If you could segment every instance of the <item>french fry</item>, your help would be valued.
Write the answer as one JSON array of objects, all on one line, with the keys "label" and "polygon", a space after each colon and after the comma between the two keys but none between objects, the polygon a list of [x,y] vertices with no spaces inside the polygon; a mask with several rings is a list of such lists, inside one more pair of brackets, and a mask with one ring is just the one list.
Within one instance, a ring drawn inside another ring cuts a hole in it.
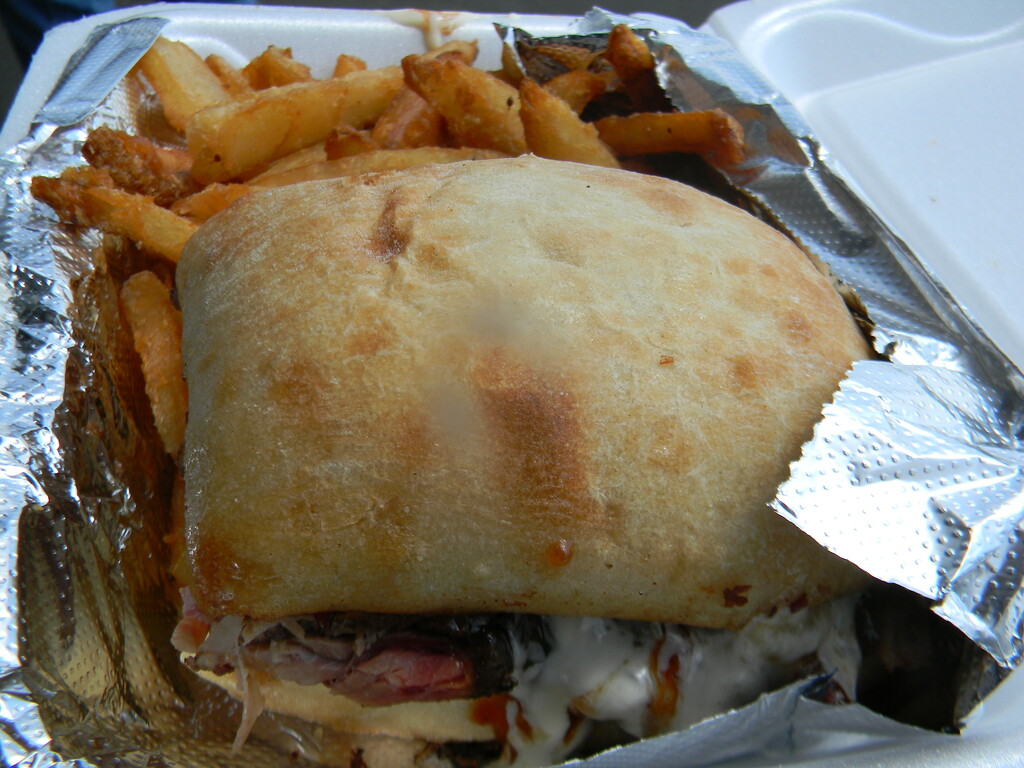
[{"label": "french fry", "polygon": [[363,60],[357,57],[345,54],[341,54],[337,57],[332,76],[336,78],[341,77],[355,71],[361,71],[366,70],[367,66]]},{"label": "french fry", "polygon": [[517,88],[525,75],[513,47],[506,43],[502,45],[501,60],[501,79]]},{"label": "french fry", "polygon": [[216,76],[199,56],[189,46],[159,36],[137,65],[158,96],[164,113],[169,123],[179,131],[183,131],[192,115],[205,108],[228,101],[231,96]]},{"label": "french fry", "polygon": [[411,148],[442,145],[444,138],[444,119],[438,111],[412,89],[405,87],[395,97],[381,115],[372,129],[371,138],[379,148],[390,149]]},{"label": "french fry", "polygon": [[243,174],[243,182],[252,183],[264,175],[271,175],[295,168],[320,162],[327,160],[326,149],[326,140],[291,153],[254,172]]},{"label": "french fry", "polygon": [[[107,169],[87,166],[73,166],[63,169],[59,181],[85,187],[104,187],[113,189],[117,188],[117,184]],[[62,220],[69,221],[71,220],[62,216]]]},{"label": "french fry", "polygon": [[406,83],[437,110],[444,117],[449,134],[457,145],[496,150],[511,155],[519,155],[527,151],[522,123],[519,117],[519,97],[516,89],[490,74],[470,66],[460,59],[448,56],[426,59],[419,56],[409,56],[402,60]]},{"label": "french fry", "polygon": [[427,147],[410,149],[377,150],[296,168],[278,174],[262,176],[250,183],[263,187],[277,187],[304,182],[329,179],[374,172],[401,170],[425,165],[506,157],[503,153],[493,150],[466,148]]},{"label": "french fry", "polygon": [[578,115],[595,98],[609,89],[610,79],[607,73],[595,73],[585,69],[574,69],[553,78],[544,84],[544,88],[550,93],[564,100]]},{"label": "french fry", "polygon": [[230,184],[212,183],[193,195],[178,200],[171,206],[171,210],[178,215],[186,217],[193,221],[201,223],[228,207],[237,200],[255,191],[253,187],[242,184]]},{"label": "french fry", "polygon": [[604,54],[624,82],[629,82],[639,75],[653,71],[655,64],[654,58],[644,41],[625,24],[619,24],[614,27],[609,34],[607,48]]},{"label": "french fry", "polygon": [[341,126],[333,131],[325,141],[324,146],[326,158],[332,160],[382,148],[372,139],[369,130],[358,130],[349,126]]},{"label": "french fry", "polygon": [[188,398],[186,384],[183,376],[181,347],[182,327],[181,312],[174,306],[168,289],[154,272],[144,271],[131,276],[122,286],[120,294],[121,303],[133,337],[135,348],[141,360],[146,392],[151,406],[157,431],[168,454],[176,457],[184,438]]},{"label": "french fry", "polygon": [[212,53],[205,59],[205,63],[220,81],[227,92],[233,97],[252,92],[253,88],[241,71],[230,64],[222,57]]},{"label": "french fry", "polygon": [[534,45],[533,52],[538,55],[546,57],[569,70],[584,69],[591,65],[596,58],[601,55],[601,51],[594,51],[585,47],[565,44]]},{"label": "french fry", "polygon": [[600,139],[596,128],[591,124],[584,122],[568,104],[529,79],[524,79],[520,85],[521,108],[520,113],[529,150],[540,157],[614,168],[620,167],[614,155]]},{"label": "french fry", "polygon": [[739,123],[725,112],[717,110],[685,113],[642,113],[621,117],[614,116],[601,119],[595,123],[601,139],[618,155],[655,154],[673,152],[686,152],[706,155],[713,162],[724,165],[733,165],[744,160],[743,130]]},{"label": "french fry", "polygon": [[125,190],[153,197],[157,204],[166,206],[178,199],[198,191],[199,186],[188,172],[191,165],[191,156],[181,150],[165,149],[157,146],[147,139],[101,126],[92,131],[82,147],[83,156],[92,166],[106,170],[119,187]]},{"label": "french fry", "polygon": [[313,79],[309,67],[293,59],[290,48],[282,49],[271,45],[261,54],[250,61],[241,71],[254,90],[263,90],[270,87],[287,85],[299,82],[307,82]]},{"label": "french fry", "polygon": [[194,115],[186,130],[188,147],[194,158],[192,175],[202,183],[230,180],[300,149],[323,141],[337,125],[345,123],[359,129],[374,122],[402,86],[402,72],[397,66],[377,70],[356,71],[340,77],[270,88],[240,97],[233,102],[209,108]]},{"label": "french fry", "polygon": [[146,249],[176,262],[184,245],[197,228],[195,224],[153,202],[152,198],[102,186],[86,186],[66,178],[33,177],[31,186],[32,194],[55,210],[61,220],[127,237]]},{"label": "french fry", "polygon": [[655,70],[655,60],[646,43],[627,26],[622,24],[614,26],[609,35],[605,57],[611,64],[618,75],[634,107],[639,110],[653,110],[671,107],[657,81]]},{"label": "french fry", "polygon": [[[478,47],[475,41],[457,41],[450,41],[423,55],[428,58],[432,58],[444,54],[456,52],[470,64],[474,62],[478,51]],[[340,77],[353,71],[363,70],[367,68],[366,63],[360,58],[346,54],[340,54],[337,58],[332,77]]]}]

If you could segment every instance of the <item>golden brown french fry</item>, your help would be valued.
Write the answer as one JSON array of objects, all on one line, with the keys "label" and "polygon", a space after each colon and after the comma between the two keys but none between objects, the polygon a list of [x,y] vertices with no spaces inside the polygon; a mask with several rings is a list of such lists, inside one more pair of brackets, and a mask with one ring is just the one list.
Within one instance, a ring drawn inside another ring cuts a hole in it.
[{"label": "golden brown french fry", "polygon": [[657,80],[655,73],[655,60],[646,43],[627,26],[621,24],[614,26],[609,35],[605,58],[612,64],[635,108],[639,110],[653,110],[671,107]]},{"label": "golden brown french fry", "polygon": [[744,160],[743,130],[739,123],[724,111],[716,110],[685,113],[640,113],[623,117],[609,117],[598,120],[595,124],[602,140],[618,155],[655,154],[673,152],[686,152],[706,155],[710,161],[723,165],[732,165]]},{"label": "golden brown french fry", "polygon": [[361,59],[357,57],[345,54],[341,54],[337,57],[332,77],[341,77],[354,71],[362,71],[367,69],[366,63]]},{"label": "golden brown french fry", "polygon": [[153,197],[157,204],[166,206],[178,199],[198,191],[200,185],[190,176],[191,157],[186,151],[160,148],[144,137],[134,136],[101,125],[90,133],[82,148],[83,157],[93,166],[108,171],[117,185],[124,190]]},{"label": "golden brown french fry", "polygon": [[395,97],[378,119],[372,130],[371,138],[379,148],[390,149],[411,148],[442,145],[444,138],[444,119],[437,110],[410,88],[405,87]]},{"label": "golden brown french fry", "polygon": [[501,62],[501,79],[517,88],[525,75],[513,47],[506,43],[502,45]]},{"label": "golden brown french fry", "polygon": [[237,98],[233,102],[209,108],[194,115],[186,130],[187,145],[194,158],[192,175],[202,183],[231,180],[247,172],[264,166],[297,150],[323,141],[335,127],[343,123],[359,128],[369,125],[379,116],[402,86],[402,72],[397,66],[380,69],[352,72],[340,78],[333,78],[270,88]]},{"label": "golden brown french fry", "polygon": [[272,175],[265,175],[253,180],[250,184],[266,187],[277,187],[309,181],[328,179],[373,172],[401,170],[425,165],[473,160],[493,159],[508,156],[503,153],[493,150],[466,148],[426,147],[410,149],[378,150],[304,166]]},{"label": "golden brown french fry", "polygon": [[193,195],[178,200],[171,206],[171,210],[175,213],[201,223],[228,207],[238,199],[255,191],[252,187],[244,184],[230,184],[212,183]]},{"label": "golden brown french fry", "polygon": [[261,54],[250,61],[241,71],[254,90],[262,90],[270,87],[287,85],[299,82],[307,82],[313,79],[309,67],[293,59],[290,48],[282,49],[271,45]]},{"label": "golden brown french fry", "polygon": [[520,83],[521,117],[529,150],[538,156],[554,159],[615,168],[621,167],[614,155],[599,138],[597,129],[591,124],[584,122],[568,104],[529,79],[525,79]]},{"label": "golden brown french fry", "polygon": [[326,142],[320,142],[311,146],[293,152],[263,167],[257,171],[241,175],[245,183],[251,183],[263,175],[271,175],[302,166],[325,161],[327,157],[325,147]]},{"label": "golden brown french fry", "polygon": [[625,24],[619,24],[614,27],[609,34],[607,48],[604,55],[616,70],[622,80],[626,82],[643,73],[652,71],[655,66],[654,58],[645,42]]},{"label": "golden brown french fry", "polygon": [[34,177],[31,184],[32,194],[38,199],[54,208],[61,220],[127,237],[146,249],[176,262],[185,243],[197,228],[194,223],[154,203],[152,198],[102,186],[86,186],[64,178]]},{"label": "golden brown french fry", "polygon": [[544,88],[550,93],[564,100],[578,115],[595,98],[609,89],[611,78],[608,73],[595,73],[585,69],[574,69],[557,76],[545,83]]},{"label": "golden brown french fry", "polygon": [[519,97],[516,89],[488,73],[470,66],[458,58],[443,56],[427,60],[419,56],[409,56],[402,60],[406,83],[437,110],[444,117],[449,134],[455,143],[462,146],[492,149],[514,156],[527,151],[522,123],[519,117]]},{"label": "golden brown french fry", "polygon": [[132,333],[135,348],[141,360],[146,393],[150,403],[156,427],[167,453],[176,457],[184,438],[188,397],[182,366],[181,346],[182,326],[181,313],[174,305],[167,287],[153,272],[144,271],[132,275],[121,288],[120,297],[127,321]]},{"label": "golden brown french fry", "polygon": [[[88,166],[71,166],[63,170],[59,179],[62,182],[66,182],[85,187],[96,187],[117,188],[117,184],[107,169]],[[62,220],[69,221],[62,216]]]},{"label": "golden brown french fry", "polygon": [[222,57],[214,53],[206,57],[205,62],[231,96],[236,96],[252,92],[253,89],[248,80],[241,71],[230,64]]},{"label": "golden brown french fry", "polygon": [[333,131],[324,142],[324,148],[327,160],[332,160],[382,148],[371,138],[370,130],[361,130],[346,126],[341,126]]},{"label": "golden brown french fry", "polygon": [[175,129],[184,130],[191,116],[202,109],[229,101],[230,95],[216,76],[198,55],[188,45],[159,37],[141,59],[138,65],[147,80],[157,94],[167,120]]},{"label": "golden brown french fry", "polygon": [[601,51],[594,51],[585,47],[566,44],[549,44],[533,46],[533,53],[547,58],[570,70],[579,69],[584,69],[591,65],[596,58],[601,55]]}]

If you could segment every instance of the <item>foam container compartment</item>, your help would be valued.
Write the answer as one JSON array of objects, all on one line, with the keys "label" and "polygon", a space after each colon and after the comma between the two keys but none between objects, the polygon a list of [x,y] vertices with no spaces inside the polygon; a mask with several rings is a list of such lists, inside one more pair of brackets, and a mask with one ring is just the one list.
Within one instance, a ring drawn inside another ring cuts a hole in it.
[{"label": "foam container compartment", "polygon": [[835,166],[930,269],[1018,368],[1024,368],[1024,314],[1019,301],[1024,292],[1024,230],[1021,226],[1020,193],[1024,153],[1017,128],[1024,117],[1024,5],[1018,2],[963,3],[956,0],[904,3],[881,0],[750,0],[719,9],[705,28],[727,39],[793,103],[831,155]]},{"label": "foam container compartment", "polygon": [[[1018,297],[1024,294],[1024,238],[1019,227],[1019,177],[1024,168],[1024,150],[1016,134],[1024,108],[1024,6],[1013,3],[962,4],[955,0],[896,5],[880,0],[806,0],[802,3],[752,0],[719,10],[706,27],[729,40],[793,102],[822,140],[836,166],[935,272],[986,331],[1020,367],[1024,367],[1024,325]],[[261,6],[159,4],[104,14],[103,23],[145,14],[169,20],[162,34],[188,43],[202,54],[216,53],[239,66],[271,44],[289,48],[318,75],[329,73],[338,50],[358,55],[371,67],[395,63],[403,54],[426,50],[425,32],[376,12]],[[1024,764],[1024,733],[1018,718],[1024,707],[1024,672],[1018,670],[978,707],[959,738],[921,732],[920,737],[836,738],[798,758],[752,756],[727,763],[734,766],[798,765],[809,766],[1012,766]],[[70,55],[82,45],[97,22],[84,19],[49,32],[32,62],[0,135],[0,150],[9,148],[30,132],[34,117],[62,73]],[[500,44],[492,23],[518,26],[536,34],[564,32],[570,16],[460,14],[452,37],[480,41],[482,67],[498,67]]]}]

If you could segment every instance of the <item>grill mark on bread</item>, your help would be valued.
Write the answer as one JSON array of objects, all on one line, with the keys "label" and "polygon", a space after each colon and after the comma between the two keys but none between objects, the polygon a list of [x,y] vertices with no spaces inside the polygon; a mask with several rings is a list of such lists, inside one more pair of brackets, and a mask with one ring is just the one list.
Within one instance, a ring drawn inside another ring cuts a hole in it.
[{"label": "grill mark on bread", "polygon": [[345,352],[349,355],[373,355],[389,347],[392,342],[391,334],[380,326],[359,328],[348,335],[345,345]]},{"label": "grill mark on bread", "polygon": [[695,211],[693,203],[681,194],[676,184],[667,180],[656,177],[647,177],[651,183],[633,186],[628,178],[615,178],[613,183],[617,184],[621,181],[624,193],[643,201],[653,210],[665,215],[672,220],[674,226],[685,227],[691,225]]},{"label": "grill mark on bread", "polygon": [[431,270],[442,271],[450,268],[450,260],[447,249],[435,242],[421,243],[416,251],[416,260],[419,265]]},{"label": "grill mark on bread", "polygon": [[558,377],[548,376],[504,351],[493,350],[484,355],[472,372],[489,433],[497,445],[500,456],[501,478],[507,497],[517,506],[511,511],[549,533],[557,530],[562,537],[571,540],[573,530],[582,522],[598,515],[598,505],[590,494],[584,457],[584,440],[575,397],[569,387]]},{"label": "grill mark on bread", "polygon": [[[727,385],[734,395],[762,395],[765,390],[770,390],[776,382],[787,375],[792,375],[777,361],[763,355],[748,353],[729,357],[725,360]],[[759,396],[749,402],[749,407],[764,407],[765,401]]]},{"label": "grill mark on bread", "polygon": [[743,258],[730,258],[722,260],[722,265],[725,271],[735,275],[746,276],[751,273],[752,267],[749,261]]},{"label": "grill mark on bread", "polygon": [[810,344],[815,339],[814,326],[803,313],[798,310],[793,309],[785,312],[782,317],[781,324],[787,338],[792,342],[797,344],[806,345]]},{"label": "grill mark on bread", "polygon": [[380,214],[375,223],[370,237],[369,252],[372,258],[383,263],[390,263],[399,255],[405,251],[409,241],[408,233],[397,223],[397,212],[400,202],[397,189],[392,189],[388,193]]},{"label": "grill mark on bread", "polygon": [[304,413],[318,407],[324,403],[326,393],[329,388],[329,381],[326,375],[315,363],[292,360],[285,360],[280,365],[274,366],[269,373],[268,394],[271,401],[285,408],[300,413]]},{"label": "grill mark on bread", "polygon": [[689,469],[695,461],[696,449],[690,437],[685,433],[683,424],[669,416],[665,416],[650,425],[649,432],[651,440],[647,454],[647,460],[668,470],[681,473]]},{"label": "grill mark on bread", "polygon": [[746,391],[758,388],[760,381],[760,374],[756,360],[750,356],[737,356],[729,359],[729,381],[735,391]]}]

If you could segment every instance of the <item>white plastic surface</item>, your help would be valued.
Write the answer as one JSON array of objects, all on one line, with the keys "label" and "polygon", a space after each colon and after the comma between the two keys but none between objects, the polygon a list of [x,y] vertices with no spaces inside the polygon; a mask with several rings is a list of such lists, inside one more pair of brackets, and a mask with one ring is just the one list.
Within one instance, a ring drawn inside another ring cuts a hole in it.
[{"label": "white plastic surface", "polygon": [[718,10],[707,27],[726,38],[798,108],[845,175],[1012,360],[1024,370],[1024,182],[1024,142],[1020,139],[1024,116],[1024,3],[1019,0],[801,0],[749,0]]}]

